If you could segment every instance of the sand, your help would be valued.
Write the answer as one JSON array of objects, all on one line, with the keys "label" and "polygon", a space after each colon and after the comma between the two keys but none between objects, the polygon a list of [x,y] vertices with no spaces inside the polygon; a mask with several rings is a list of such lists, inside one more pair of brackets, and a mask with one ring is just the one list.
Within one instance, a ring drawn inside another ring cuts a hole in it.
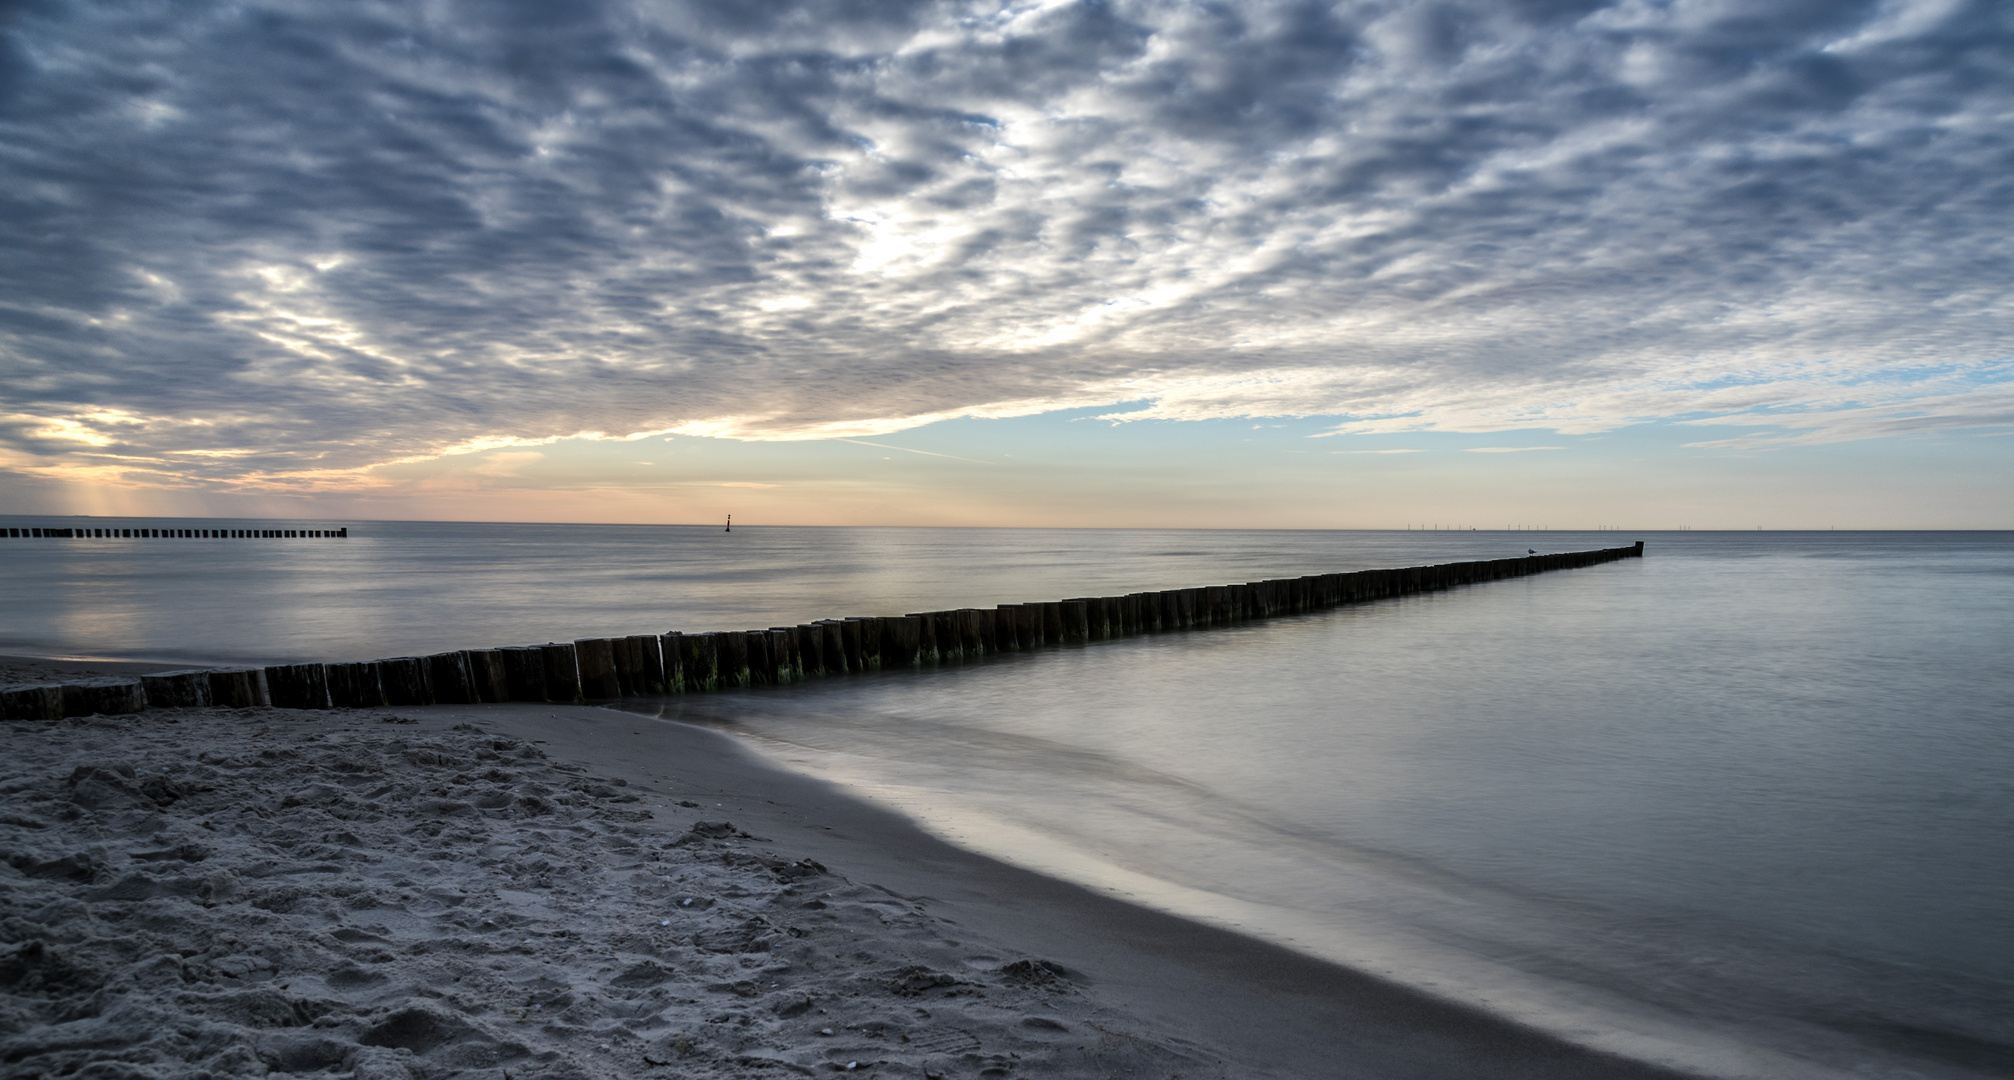
[{"label": "sand", "polygon": [[289,1073],[312,1077],[760,1077],[852,1072],[907,1077],[1661,1076],[1280,949],[1133,907],[945,846],[896,816],[815,781],[774,769],[716,732],[605,709],[512,705],[363,711],[181,710],[0,727],[0,1069],[6,1076],[217,1077]]}]

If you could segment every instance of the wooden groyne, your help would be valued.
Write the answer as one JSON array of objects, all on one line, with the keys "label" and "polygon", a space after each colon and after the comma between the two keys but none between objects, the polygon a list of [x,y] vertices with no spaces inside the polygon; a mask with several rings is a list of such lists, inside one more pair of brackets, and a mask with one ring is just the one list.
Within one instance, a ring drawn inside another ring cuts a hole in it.
[{"label": "wooden groyne", "polygon": [[92,527],[7,527],[0,530],[0,537],[25,539],[323,539],[348,538],[347,527],[321,529],[188,527],[179,525],[166,527],[146,526]]},{"label": "wooden groyne", "polygon": [[886,616],[831,619],[759,630],[641,635],[449,652],[362,662],[167,671],[132,679],[108,678],[0,689],[0,708],[7,719],[57,719],[68,716],[138,712],[150,707],[219,706],[313,709],[502,702],[583,702],[785,685],[811,678],[970,662],[994,656],[1145,634],[1204,629],[1643,556],[1641,541],[1631,547],[1276,579],[1248,583]]}]

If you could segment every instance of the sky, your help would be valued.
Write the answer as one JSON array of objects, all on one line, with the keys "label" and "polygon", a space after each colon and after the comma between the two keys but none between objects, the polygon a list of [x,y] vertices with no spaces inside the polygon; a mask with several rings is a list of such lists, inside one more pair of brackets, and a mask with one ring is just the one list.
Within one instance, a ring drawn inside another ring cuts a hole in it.
[{"label": "sky", "polygon": [[364,518],[847,524],[1269,527],[2012,528],[2014,504],[2014,6],[1999,0],[905,3],[901,2],[161,2],[10,0],[0,13],[0,513],[331,516]]}]

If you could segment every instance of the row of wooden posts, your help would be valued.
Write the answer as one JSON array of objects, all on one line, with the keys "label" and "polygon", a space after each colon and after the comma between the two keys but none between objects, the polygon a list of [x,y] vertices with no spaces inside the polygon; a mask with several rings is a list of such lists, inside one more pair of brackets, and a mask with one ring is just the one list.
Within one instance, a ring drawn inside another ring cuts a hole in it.
[{"label": "row of wooden posts", "polygon": [[347,538],[347,527],[335,529],[275,529],[150,527],[7,527],[0,530],[0,536],[12,538],[79,539],[233,539],[256,538],[289,539],[322,538]]},{"label": "row of wooden posts", "polygon": [[109,678],[0,690],[0,702],[9,718],[38,719],[192,706],[323,708],[507,702],[577,702],[782,685],[809,678],[971,661],[994,655],[1150,633],[1212,627],[1554,570],[1582,567],[1643,554],[1641,541],[1632,547],[1270,580],[1252,583],[891,616],[820,621],[765,630],[628,636],[352,662],[170,671],[128,679]]}]

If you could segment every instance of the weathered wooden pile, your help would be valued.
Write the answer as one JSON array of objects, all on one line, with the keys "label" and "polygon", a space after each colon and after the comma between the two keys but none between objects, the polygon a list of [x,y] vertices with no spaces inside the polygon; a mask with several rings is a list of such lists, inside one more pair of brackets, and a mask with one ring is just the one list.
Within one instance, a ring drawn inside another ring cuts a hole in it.
[{"label": "weathered wooden pile", "polygon": [[1150,633],[1206,628],[1641,556],[1643,544],[1620,548],[1269,580],[1250,583],[889,616],[831,619],[763,630],[628,636],[352,662],[170,671],[133,678],[107,678],[0,689],[0,706],[8,719],[46,719],[189,706],[325,708],[504,702],[577,702],[782,685],[810,678],[974,661],[985,657]]}]

